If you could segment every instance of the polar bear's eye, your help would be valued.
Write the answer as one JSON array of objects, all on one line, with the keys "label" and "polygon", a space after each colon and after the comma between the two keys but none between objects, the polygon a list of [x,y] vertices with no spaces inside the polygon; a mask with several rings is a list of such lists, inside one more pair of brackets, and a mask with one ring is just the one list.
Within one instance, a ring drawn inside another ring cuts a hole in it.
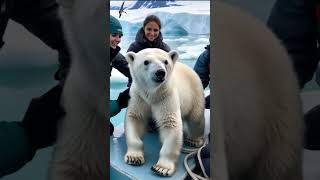
[{"label": "polar bear's eye", "polygon": [[147,61],[146,59],[144,62],[144,65],[148,65],[149,63],[148,59]]},{"label": "polar bear's eye", "polygon": [[168,63],[167,59],[166,61],[165,59],[164,64],[167,65]]}]

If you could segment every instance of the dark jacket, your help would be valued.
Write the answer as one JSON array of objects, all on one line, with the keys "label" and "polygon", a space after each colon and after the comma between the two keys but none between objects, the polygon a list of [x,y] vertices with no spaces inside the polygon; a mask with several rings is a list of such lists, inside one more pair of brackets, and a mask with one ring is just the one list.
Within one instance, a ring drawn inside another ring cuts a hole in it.
[{"label": "dark jacket", "polygon": [[148,48],[159,48],[167,52],[168,52],[171,50],[169,46],[165,43],[164,44],[162,34],[160,31],[158,38],[156,39],[152,42],[148,41],[144,34],[144,31],[142,27],[137,33],[136,35],[135,42],[131,43],[131,44],[128,49],[127,52],[132,51],[136,53],[140,51],[141,50]]},{"label": "dark jacket", "polygon": [[125,76],[128,78],[128,82],[127,86],[129,87],[131,85],[132,81],[131,74],[130,76],[130,71],[128,65],[128,63],[125,58],[120,52],[120,48],[121,49],[118,45],[116,49],[114,49],[110,47],[110,60],[111,58],[110,65],[110,77],[111,75],[112,69],[115,68]]},{"label": "dark jacket", "polygon": [[203,87],[205,88],[209,85],[210,79],[210,45],[207,45],[205,48],[205,50],[198,58],[194,67],[195,72],[198,74],[201,80]]},{"label": "dark jacket", "polygon": [[122,49],[118,46],[117,45],[116,49],[112,49],[114,48],[110,47],[110,62],[112,62],[112,61],[117,55],[120,51]]},{"label": "dark jacket", "polygon": [[303,88],[306,83],[311,80],[316,69],[319,59],[319,48],[316,46],[319,41],[319,9],[318,11],[318,18],[316,10],[320,7],[312,0],[308,1],[302,0],[277,0],[273,7],[267,23],[270,28],[283,43],[292,59],[293,64],[297,75],[300,87]]}]

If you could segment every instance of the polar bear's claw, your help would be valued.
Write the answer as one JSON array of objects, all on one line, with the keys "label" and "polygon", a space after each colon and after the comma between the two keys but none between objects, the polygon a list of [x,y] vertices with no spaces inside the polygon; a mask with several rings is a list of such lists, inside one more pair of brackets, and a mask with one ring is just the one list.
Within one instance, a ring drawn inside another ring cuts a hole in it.
[{"label": "polar bear's claw", "polygon": [[151,169],[154,173],[160,176],[168,176],[168,173],[165,173],[159,170],[159,167],[157,170],[156,167],[152,166]]},{"label": "polar bear's claw", "polygon": [[155,173],[160,176],[172,176],[175,171],[175,167],[174,166],[170,168],[168,165],[168,167],[162,166],[164,165],[159,165],[159,163],[156,164],[151,167],[151,170]]},{"label": "polar bear's claw", "polygon": [[125,156],[125,162],[130,165],[139,166],[143,164],[144,164],[145,160],[144,162],[144,158],[143,155],[142,155],[135,153],[127,153]]}]

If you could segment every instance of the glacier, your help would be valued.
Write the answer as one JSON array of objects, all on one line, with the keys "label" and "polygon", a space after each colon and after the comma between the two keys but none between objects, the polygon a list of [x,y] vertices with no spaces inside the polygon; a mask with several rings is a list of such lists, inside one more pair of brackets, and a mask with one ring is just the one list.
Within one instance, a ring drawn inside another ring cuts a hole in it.
[{"label": "glacier", "polygon": [[[210,16],[208,15],[195,14],[187,13],[174,13],[176,14],[165,12],[154,12],[156,13],[151,13],[161,18],[162,27],[161,32],[165,35],[178,35],[182,36],[196,34],[201,35],[206,34],[210,34]],[[140,22],[133,22],[125,21],[120,19],[120,23],[121,23],[123,28],[124,34],[129,35],[136,35],[136,32],[141,28],[143,23],[144,18],[143,20],[142,18]]]},{"label": "glacier", "polygon": [[161,30],[164,35],[177,35],[181,36],[190,35],[199,35],[210,34],[210,1],[174,1],[171,0],[167,1],[135,1],[125,2],[124,7],[126,12],[119,18],[118,10],[123,2],[121,1],[110,1],[110,8],[111,6],[110,14],[118,18],[122,24],[125,35],[134,36],[140,27],[142,27],[142,24],[146,16],[153,14],[159,17],[162,23],[162,30]]}]

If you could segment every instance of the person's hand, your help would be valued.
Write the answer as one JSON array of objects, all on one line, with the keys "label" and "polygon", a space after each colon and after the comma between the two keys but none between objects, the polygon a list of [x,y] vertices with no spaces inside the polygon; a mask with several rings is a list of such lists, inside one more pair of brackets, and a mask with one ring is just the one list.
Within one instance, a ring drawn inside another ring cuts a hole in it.
[{"label": "person's hand", "polygon": [[119,105],[120,108],[123,109],[121,108],[126,108],[128,106],[128,102],[130,98],[129,92],[130,88],[127,88],[126,90],[120,93],[117,99],[117,101]]},{"label": "person's hand", "polygon": [[21,123],[25,129],[29,137],[31,144],[37,149],[44,148],[53,145],[56,140],[57,136],[57,128],[59,120],[63,117],[65,113],[60,103],[60,100],[62,92],[62,87],[58,85],[53,88],[49,91],[40,97],[32,99]]}]

